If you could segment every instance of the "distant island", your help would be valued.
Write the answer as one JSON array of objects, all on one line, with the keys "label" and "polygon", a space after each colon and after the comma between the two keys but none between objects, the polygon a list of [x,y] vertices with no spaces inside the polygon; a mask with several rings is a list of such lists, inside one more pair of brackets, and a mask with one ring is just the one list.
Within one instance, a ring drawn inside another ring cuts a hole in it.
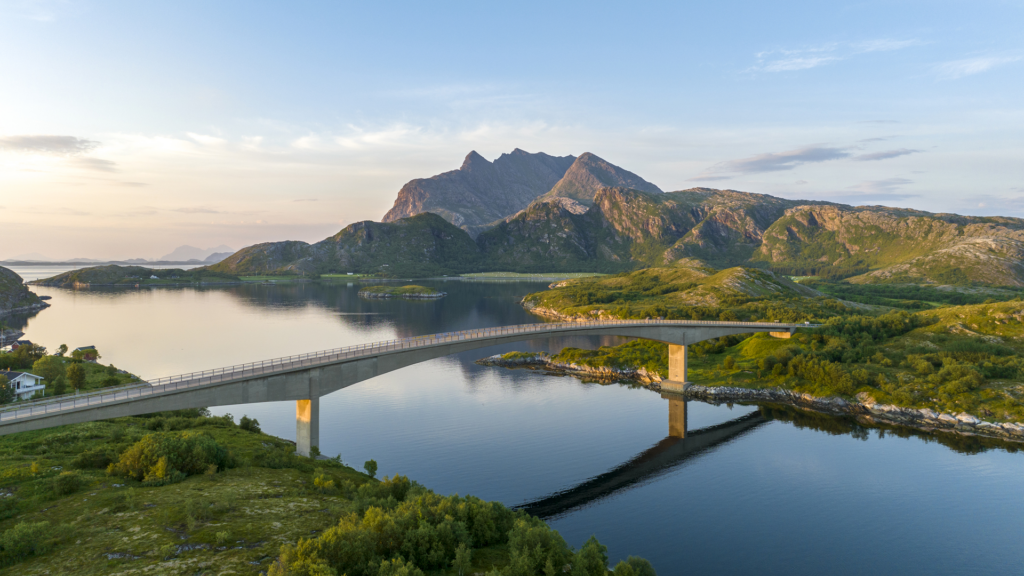
[{"label": "distant island", "polygon": [[398,287],[392,286],[378,285],[368,287],[359,291],[358,295],[363,298],[382,299],[397,297],[409,299],[440,299],[447,295],[447,293],[423,286],[415,285],[409,285]]}]

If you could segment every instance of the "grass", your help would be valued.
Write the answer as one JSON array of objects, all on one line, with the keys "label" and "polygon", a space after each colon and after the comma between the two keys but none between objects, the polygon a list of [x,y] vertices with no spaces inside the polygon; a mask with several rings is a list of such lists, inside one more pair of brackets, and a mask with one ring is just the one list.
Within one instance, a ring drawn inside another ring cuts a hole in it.
[{"label": "grass", "polygon": [[550,273],[522,273],[514,272],[497,271],[493,272],[487,272],[463,274],[459,277],[472,278],[495,278],[548,279],[570,279],[605,276],[605,274],[587,272],[571,273],[554,272]]},{"label": "grass", "polygon": [[[115,419],[0,437],[0,490],[6,493],[0,531],[9,530],[21,522],[48,522],[52,533],[61,534],[51,552],[26,558],[17,565],[20,574],[114,574],[136,569],[163,574],[195,574],[216,566],[217,573],[254,574],[266,568],[282,544],[330,526],[349,504],[343,498],[319,493],[311,484],[314,472],[328,475],[340,484],[347,480],[359,484],[371,481],[366,475],[333,461],[317,462],[294,456],[292,444],[264,434],[242,430],[223,418],[205,418],[199,427],[229,449],[242,465],[209,475],[196,475],[175,484],[146,487],[135,481],[107,476],[102,469],[74,469],[75,457],[84,451],[108,450],[116,454],[146,434],[155,433],[148,428],[174,420],[157,417]],[[75,470],[81,486],[68,495],[57,496],[51,486],[60,473]],[[273,467],[255,465],[268,460]],[[178,420],[197,421],[179,416]]]},{"label": "grass", "polygon": [[255,275],[253,276],[239,276],[240,279],[245,282],[271,282],[275,283],[282,282],[289,282],[302,279],[305,277],[298,275]]},{"label": "grass", "polygon": [[418,285],[393,286],[383,285],[375,285],[362,288],[359,294],[378,295],[384,295],[405,297],[428,296],[442,296],[444,293],[435,289]]}]

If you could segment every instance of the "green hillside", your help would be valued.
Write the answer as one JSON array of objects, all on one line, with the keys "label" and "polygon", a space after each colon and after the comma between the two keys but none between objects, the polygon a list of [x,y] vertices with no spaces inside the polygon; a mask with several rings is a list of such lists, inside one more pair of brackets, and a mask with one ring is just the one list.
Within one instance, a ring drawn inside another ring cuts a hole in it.
[{"label": "green hillside", "polygon": [[[579,574],[598,576],[609,574],[604,549],[594,538],[576,551],[540,519],[474,497],[440,496],[400,475],[378,480],[336,460],[297,457],[292,443],[261,433],[258,422],[244,417],[237,425],[230,416],[214,417],[204,410],[183,411],[101,421],[0,437],[0,568],[23,575],[194,574],[261,574],[303,576],[338,574],[365,576],[486,573],[505,575],[541,573],[545,566],[571,564],[590,567]],[[646,561],[637,558],[616,567],[614,575],[655,574]],[[376,463],[364,468],[375,474]]]}]

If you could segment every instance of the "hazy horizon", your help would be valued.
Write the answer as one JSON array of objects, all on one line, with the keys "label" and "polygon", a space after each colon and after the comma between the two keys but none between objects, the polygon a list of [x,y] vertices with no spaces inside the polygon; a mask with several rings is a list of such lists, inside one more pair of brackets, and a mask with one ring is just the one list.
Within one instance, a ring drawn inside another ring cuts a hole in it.
[{"label": "hazy horizon", "polygon": [[462,5],[263,4],[182,2],[164,6],[123,2],[27,1],[0,3],[0,72],[7,81],[0,95],[0,221],[7,233],[0,260],[34,252],[53,258],[158,258],[181,245],[241,247],[276,240],[320,241],[352,222],[381,219],[406,181],[456,169],[471,149],[491,160],[516,148],[557,155],[593,153],[669,191],[704,185],[800,199],[906,207],[936,212],[1024,217],[1024,106],[1020,101],[1024,47],[1017,28],[1024,6],[1001,3],[870,2],[845,5],[806,3],[623,6],[597,3]]}]

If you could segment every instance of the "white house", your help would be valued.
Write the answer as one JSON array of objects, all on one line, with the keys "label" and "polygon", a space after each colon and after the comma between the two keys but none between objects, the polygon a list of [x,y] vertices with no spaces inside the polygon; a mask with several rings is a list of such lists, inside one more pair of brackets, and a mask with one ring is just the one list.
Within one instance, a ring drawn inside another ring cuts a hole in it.
[{"label": "white house", "polygon": [[10,371],[6,371],[0,370],[0,375],[6,376],[16,395],[16,399],[21,400],[25,400],[31,398],[37,392],[45,389],[43,382],[44,378],[32,374]]}]

